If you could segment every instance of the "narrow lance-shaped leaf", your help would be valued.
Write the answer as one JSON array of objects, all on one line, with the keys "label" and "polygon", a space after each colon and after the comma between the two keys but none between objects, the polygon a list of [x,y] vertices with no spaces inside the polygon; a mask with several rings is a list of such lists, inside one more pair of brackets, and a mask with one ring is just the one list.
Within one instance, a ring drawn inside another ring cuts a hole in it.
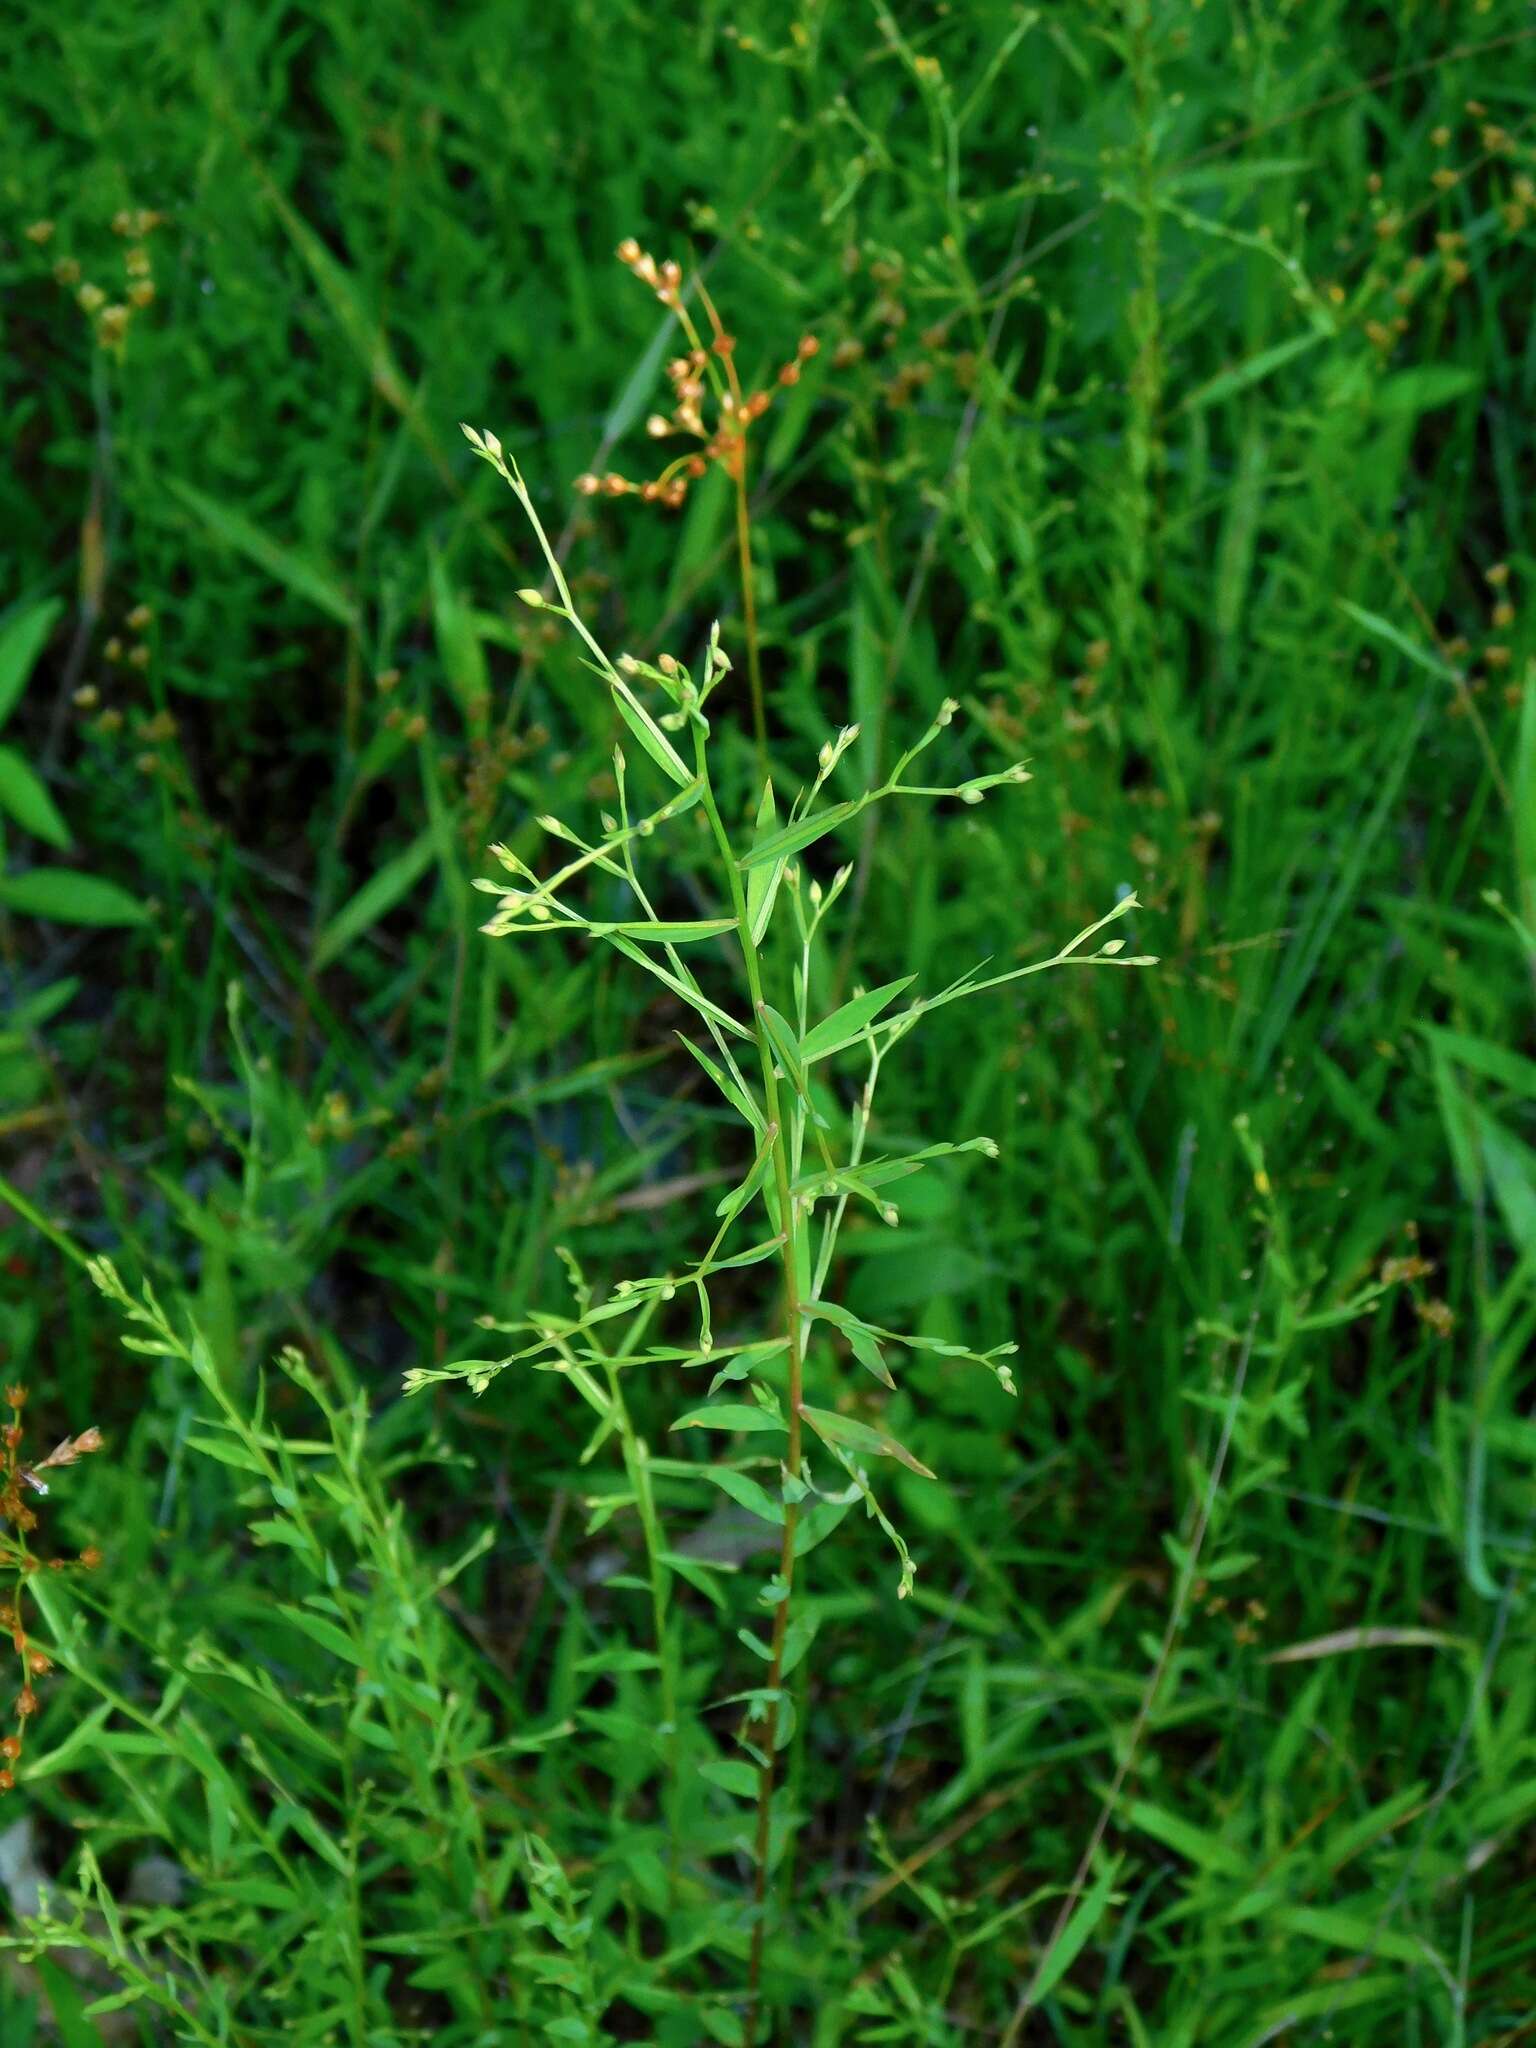
[{"label": "narrow lance-shaped leaf", "polygon": [[908,975],[854,997],[811,1029],[800,1043],[801,1058],[808,1064],[832,1054],[859,1039],[873,1019],[911,984],[916,977]]},{"label": "narrow lance-shaped leaf", "polygon": [[62,868],[39,868],[0,878],[0,904],[14,911],[62,923],[98,927],[126,927],[146,923],[149,913],[141,901],[112,881]]},{"label": "narrow lance-shaped leaf", "polygon": [[701,1465],[689,1475],[709,1482],[724,1492],[739,1505],[758,1518],[776,1526],[782,1526],[784,1519],[784,1508],[760,1484],[730,1467]]},{"label": "narrow lance-shaped leaf", "polygon": [[844,1333],[856,1358],[878,1379],[889,1388],[894,1388],[894,1382],[885,1363],[876,1331],[851,1311],[840,1305],[812,1299],[804,1304],[807,1313],[830,1322]]},{"label": "narrow lance-shaped leaf", "polygon": [[612,675],[609,680],[616,708],[636,739],[656,765],[680,787],[686,786],[692,778],[688,768],[654,720],[635,696],[621,680]]},{"label": "narrow lance-shaped leaf", "polygon": [[917,1474],[929,1478],[935,1477],[932,1471],[896,1440],[877,1429],[852,1417],[802,1404],[800,1412],[811,1429],[826,1443],[854,1453],[893,1458]]},{"label": "narrow lance-shaped leaf", "polygon": [[747,1089],[726,1073],[724,1069],[683,1034],[677,1033],[679,1041],[708,1075],[728,1103],[761,1135],[766,1129],[765,1119],[755,1100]]},{"label": "narrow lance-shaped leaf", "polygon": [[586,927],[596,937],[622,936],[638,943],[665,945],[696,943],[725,935],[735,929],[735,920],[728,918],[676,921],[628,921],[590,924]]},{"label": "narrow lance-shaped leaf", "polygon": [[312,964],[317,972],[330,965],[386,915],[415,888],[433,862],[436,853],[435,836],[429,828],[370,877],[321,933],[316,942]]},{"label": "narrow lance-shaped leaf", "polygon": [[688,1411],[671,1425],[673,1432],[695,1427],[731,1432],[784,1432],[785,1426],[782,1420],[760,1408],[743,1403],[724,1402]]},{"label": "narrow lance-shaped leaf", "polygon": [[786,1077],[799,1095],[809,1104],[808,1090],[796,1035],[787,1020],[769,1004],[761,1003],[759,1008],[772,1048]]},{"label": "narrow lance-shaped leaf", "polygon": [[14,613],[0,631],[0,726],[4,723],[25,688],[35,664],[63,609],[61,600],[49,597]]},{"label": "narrow lance-shaped leaf", "polygon": [[871,798],[838,803],[821,812],[793,823],[753,845],[737,864],[744,870],[750,870],[766,863],[776,861],[802,850],[857,814]]},{"label": "narrow lance-shaped leaf", "polygon": [[610,934],[609,941],[615,948],[655,977],[702,1015],[707,1015],[725,1031],[749,1041],[753,1035],[748,1028],[702,993],[697,987],[646,954],[642,948],[621,935]]},{"label": "narrow lance-shaped leaf", "polygon": [[0,745],[0,811],[8,812],[24,830],[61,849],[71,844],[68,829],[45,784],[16,750]]},{"label": "narrow lance-shaped leaf", "polygon": [[[747,871],[747,899],[748,925],[754,945],[760,944],[766,932],[787,862],[787,856],[780,856],[776,861],[751,867]],[[755,843],[760,843],[771,835],[778,817],[772,781],[765,782],[757,814]]]},{"label": "narrow lance-shaped leaf", "polygon": [[325,567],[272,538],[244,514],[223,505],[173,475],[165,480],[167,487],[205,531],[252,562],[265,575],[349,629],[358,625],[357,610],[341,585]]}]

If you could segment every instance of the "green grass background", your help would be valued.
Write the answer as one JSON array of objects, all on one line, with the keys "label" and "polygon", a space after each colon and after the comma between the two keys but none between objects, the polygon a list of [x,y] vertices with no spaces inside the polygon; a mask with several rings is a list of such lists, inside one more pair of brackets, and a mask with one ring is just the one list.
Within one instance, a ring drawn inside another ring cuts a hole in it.
[{"label": "green grass background", "polygon": [[[602,1281],[683,1263],[738,1152],[675,1046],[676,1013],[593,949],[490,945],[468,886],[489,841],[603,799],[614,733],[606,699],[515,589],[537,579],[528,538],[454,423],[491,426],[515,454],[610,648],[694,651],[715,616],[740,655],[728,496],[701,486],[680,517],[573,495],[580,470],[645,472],[669,324],[610,254],[624,234],[703,265],[750,382],[814,331],[822,353],[763,423],[753,499],[770,726],[788,774],[853,717],[858,771],[954,694],[961,773],[1030,759],[1024,792],[848,833],[861,869],[839,931],[844,986],[1040,956],[1134,887],[1148,972],[1051,976],[935,1018],[883,1103],[883,1145],[989,1132],[1001,1162],[943,1161],[890,1232],[852,1238],[840,1285],[862,1315],[977,1344],[1019,1341],[1017,1403],[967,1369],[909,1357],[885,1415],[940,1480],[899,1473],[885,1494],[920,1564],[906,1603],[880,1530],[852,1518],[811,1560],[793,1786],[795,1911],[770,1944],[770,2001],[784,2041],[1001,2040],[1091,1843],[1082,1899],[1019,2038],[1073,2044],[1512,2043],[1531,2038],[1536,1981],[1536,1424],[1531,1405],[1536,1255],[1536,691],[1530,663],[1536,21],[1513,0],[1053,0],[942,5],[292,4],[21,4],[12,11],[0,143],[1,635],[18,691],[0,758],[4,1364],[43,1434],[100,1423],[109,1451],[56,1488],[50,1541],[104,1546],[103,1572],[40,1595],[59,1656],[16,1795],[59,1919],[37,1964],[13,1885],[3,2040],[383,2044],[743,2039],[740,1807],[689,1758],[690,1870],[668,1869],[637,1526],[571,1392],[550,1375],[402,1402],[400,1372],[477,1350],[476,1317],[566,1303],[559,1244]],[[679,1603],[692,1741],[754,1675],[732,1579],[697,1568]],[[178,1341],[130,1354],[78,1255],[106,1251],[163,1300]],[[156,295],[106,347],[79,285],[122,304],[140,208]],[[634,1395],[656,1444],[696,1383]],[[180,1872],[170,1904],[129,1898],[150,1854]],[[679,1531],[705,1521],[698,1487],[661,1485]]]}]

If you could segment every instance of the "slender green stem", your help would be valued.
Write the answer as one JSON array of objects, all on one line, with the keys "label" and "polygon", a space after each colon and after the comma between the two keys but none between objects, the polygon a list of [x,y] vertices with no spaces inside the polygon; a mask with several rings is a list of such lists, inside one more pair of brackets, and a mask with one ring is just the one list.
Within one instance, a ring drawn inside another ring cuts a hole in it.
[{"label": "slender green stem", "polygon": [[[781,1232],[785,1330],[789,1360],[786,1471],[792,1479],[799,1476],[802,1456],[803,1322],[799,1277],[800,1226],[791,1186],[793,1175],[793,1136],[781,1104],[773,1050],[763,1020],[764,998],[760,959],[753,937],[740,872],[709,781],[702,725],[695,729],[698,765],[703,787],[703,804],[718,846],[737,925],[752,1007],[752,1019],[759,1052],[768,1125],[773,1139],[773,1171]],[[785,1644],[793,1585],[798,1503],[786,1501],[779,1569],[780,1592],[774,1615],[767,1689],[769,1700],[763,1762],[760,1767],[754,1850],[754,1921],[749,1968],[749,2013],[746,2032],[749,2046],[756,2041],[766,1920],[772,1804]]]},{"label": "slender green stem", "polygon": [[766,727],[751,550],[751,528],[746,469],[746,442],[743,438],[735,482],[736,537],[754,734],[760,776],[766,778],[768,772]]}]

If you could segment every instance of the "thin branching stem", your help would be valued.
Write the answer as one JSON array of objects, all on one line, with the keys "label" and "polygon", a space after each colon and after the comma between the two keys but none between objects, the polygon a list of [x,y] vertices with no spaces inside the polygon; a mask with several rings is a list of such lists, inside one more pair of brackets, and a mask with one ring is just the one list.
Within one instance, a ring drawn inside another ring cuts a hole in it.
[{"label": "thin branching stem", "polygon": [[[782,1235],[783,1308],[789,1367],[786,1472],[792,1482],[800,1477],[802,1451],[803,1313],[800,1295],[800,1213],[792,1192],[794,1144],[781,1102],[774,1051],[763,1020],[765,1000],[760,962],[737,861],[714,798],[704,751],[703,727],[696,728],[699,773],[703,783],[703,803],[719,852],[737,924],[761,1065],[766,1112],[773,1145],[772,1169]],[[749,1968],[748,2043],[756,2039],[767,1909],[773,1792],[785,1645],[793,1588],[798,1502],[785,1500],[778,1589],[771,1642],[766,1731],[760,1768],[754,1846],[754,1920]]]}]

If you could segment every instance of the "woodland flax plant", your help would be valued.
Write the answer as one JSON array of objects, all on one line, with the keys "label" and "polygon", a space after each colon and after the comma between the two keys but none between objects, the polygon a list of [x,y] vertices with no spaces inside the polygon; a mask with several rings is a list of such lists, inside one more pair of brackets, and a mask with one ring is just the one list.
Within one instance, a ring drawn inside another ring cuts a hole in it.
[{"label": "woodland flax plant", "polygon": [[[801,857],[871,806],[898,797],[956,798],[969,806],[1030,779],[1022,763],[952,782],[920,779],[916,765],[948,729],[959,706],[949,698],[881,782],[852,797],[832,798],[831,785],[858,731],[847,726],[821,747],[815,774],[781,820],[773,777],[765,779],[750,838],[733,836],[719,792],[720,736],[707,713],[731,666],[714,628],[697,670],[666,654],[653,663],[607,654],[583,619],[517,467],[494,434],[464,427],[469,442],[513,490],[537,537],[555,595],[520,594],[574,630],[629,736],[667,792],[650,810],[637,807],[625,747],[614,750],[616,806],[590,837],[551,815],[536,821],[560,857],[544,875],[504,845],[491,848],[505,874],[477,883],[496,900],[484,933],[497,939],[576,932],[607,944],[693,1010],[706,1043],[682,1042],[744,1128],[746,1168],[717,1205],[718,1227],[700,1259],[685,1270],[623,1280],[600,1298],[567,1252],[576,1314],[535,1313],[513,1323],[481,1322],[515,1340],[504,1354],[410,1373],[408,1389],[457,1376],[480,1392],[511,1367],[563,1373],[598,1418],[584,1461],[616,1436],[647,1550],[669,1767],[677,1771],[678,1687],[668,1601],[684,1562],[661,1524],[652,1476],[712,1485],[777,1532],[778,1567],[758,1595],[770,1636],[744,1635],[766,1666],[763,1683],[734,1696],[747,1712],[738,1738],[748,1761],[716,1769],[714,1781],[754,1803],[747,2041],[756,2040],[770,1876],[785,1849],[790,1817],[775,1796],[776,1758],[794,1727],[787,1681],[811,1639],[794,1615],[798,1561],[858,1502],[880,1524],[899,1554],[898,1597],[913,1586],[914,1560],[868,1479],[870,1461],[890,1458],[927,1477],[934,1476],[875,1419],[861,1419],[823,1378],[837,1341],[883,1390],[896,1386],[886,1355],[892,1345],[977,1363],[1012,1393],[1011,1342],[988,1351],[870,1324],[838,1300],[834,1261],[851,1204],[866,1204],[886,1226],[900,1222],[890,1191],[932,1158],[959,1153],[998,1154],[988,1137],[949,1139],[900,1156],[871,1150],[876,1089],[892,1050],[939,1007],[1061,965],[1151,965],[1106,929],[1137,905],[1130,895],[1047,959],[989,975],[980,967],[930,995],[906,999],[912,975],[857,993],[825,1016],[813,1016],[824,931],[852,870],[841,867],[826,886],[802,872]],[[670,1425],[736,1439],[777,1438],[776,1483],[768,1487],[726,1457],[705,1465],[655,1459],[634,1426],[623,1387],[629,1373],[713,1366],[709,1397]],[[714,1275],[772,1263],[779,1269],[779,1309],[762,1335],[716,1342],[709,1289]],[[713,877],[714,915],[673,918],[642,859],[668,841],[689,866],[694,850],[676,837],[691,815]],[[844,1054],[863,1062],[863,1080],[846,1106],[827,1075]],[[711,993],[693,959],[727,966],[733,992]],[[687,1301],[693,1312],[678,1335],[657,1335]],[[597,885],[609,908],[582,908],[582,885]]]}]

